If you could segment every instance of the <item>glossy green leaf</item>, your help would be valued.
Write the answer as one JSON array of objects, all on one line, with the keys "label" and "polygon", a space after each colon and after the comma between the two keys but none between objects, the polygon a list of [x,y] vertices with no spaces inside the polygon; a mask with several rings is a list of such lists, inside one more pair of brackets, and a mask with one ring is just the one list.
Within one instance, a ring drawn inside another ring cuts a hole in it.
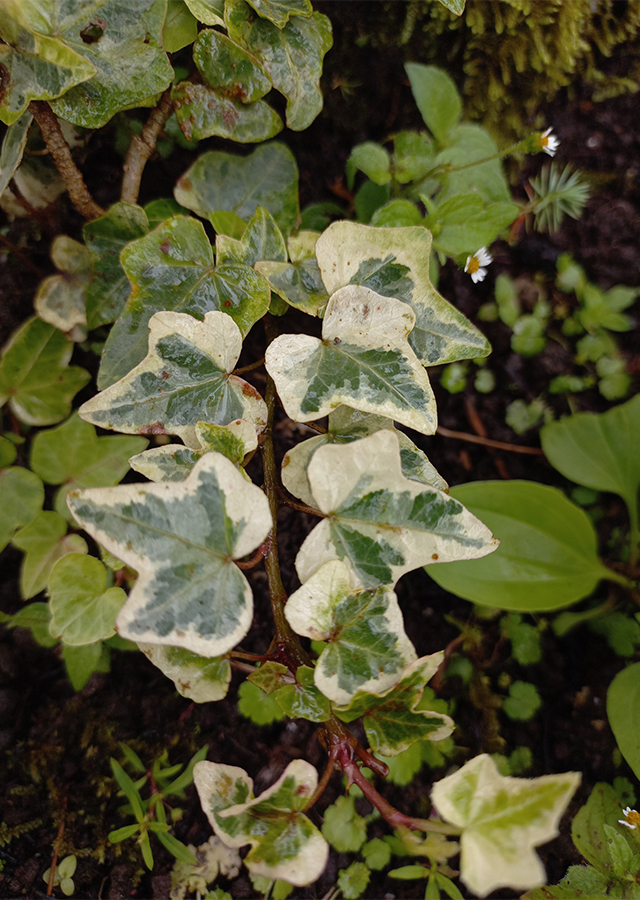
[{"label": "glossy green leaf", "polygon": [[242,349],[242,334],[231,317],[221,312],[207,312],[202,323],[189,315],[172,312],[157,312],[149,322],[149,351],[144,360],[123,378],[85,403],[80,409],[81,418],[101,427],[128,433],[166,433],[180,435],[189,446],[200,447],[193,430],[199,421],[224,425],[241,418],[251,422],[259,432],[266,423],[266,407],[257,390],[242,379],[231,375]]},{"label": "glossy green leaf", "polygon": [[260,688],[260,690],[267,694],[272,694],[285,684],[285,680],[284,675],[290,677],[288,667],[282,664],[269,660],[259,665],[261,666],[247,676],[247,680],[252,684]]},{"label": "glossy green leaf", "polygon": [[30,126],[33,120],[32,114],[27,111],[22,114],[19,119],[12,124],[5,133],[0,151],[0,199],[21,163],[26,144]]},{"label": "glossy green leaf", "polygon": [[246,578],[232,561],[252,553],[266,537],[271,527],[271,518],[266,497],[260,489],[246,481],[233,464],[220,454],[212,453],[203,457],[185,480],[177,483],[132,485],[75,492],[68,498],[71,511],[82,526],[109,551],[138,571],[139,576],[118,619],[118,634],[130,640],[181,647],[207,657],[218,656],[233,648],[246,634],[252,622],[252,593]]},{"label": "glossy green leaf", "polygon": [[145,235],[149,229],[149,222],[145,213],[140,207],[124,202],[118,202],[111,207],[105,215],[86,224],[83,229],[83,238],[93,257],[93,271],[87,293],[86,313],[88,327],[92,329],[115,321],[122,311],[130,292],[130,285],[119,259],[120,252],[128,243]]},{"label": "glossy green leaf", "polygon": [[66,500],[67,491],[82,488],[111,486],[119,482],[129,470],[128,457],[146,448],[148,442],[145,438],[120,436],[97,437],[94,427],[74,414],[57,428],[39,432],[33,440],[31,451],[30,466],[47,484],[62,485],[56,497],[55,506],[58,513],[69,516]]},{"label": "glossy green leaf", "polygon": [[262,317],[268,308],[270,293],[266,281],[249,267],[238,264],[227,264],[214,267],[212,249],[202,224],[192,217],[176,216],[166,221],[152,232],[125,247],[121,254],[121,262],[132,286],[130,296],[105,345],[97,386],[104,389],[128,373],[146,357],[149,339],[148,328],[152,314],[162,311],[184,313],[201,320],[208,311],[222,310],[235,321],[244,337],[256,321]]},{"label": "glossy green leaf", "polygon": [[2,436],[0,436],[0,469],[8,467],[16,460],[17,454],[16,446],[13,442]]},{"label": "glossy green leaf", "polygon": [[283,28],[291,16],[301,16],[308,17],[312,15],[313,11],[311,0],[248,0],[249,5],[261,16],[268,19],[272,22],[279,28]]},{"label": "glossy green leaf", "polygon": [[607,694],[607,716],[612,730],[621,753],[638,778],[640,771],[640,747],[637,739],[640,722],[640,663],[634,663],[618,673],[610,684]]},{"label": "glossy green leaf", "polygon": [[243,861],[251,873],[274,879],[281,878],[297,886],[303,886],[316,880],[325,868],[328,856],[328,845],[318,830],[302,812],[317,785],[317,772],[311,764],[302,760],[294,760],[287,767],[278,781],[256,798],[253,794],[253,783],[245,771],[237,767],[208,762],[198,762],[194,768],[194,780],[204,810],[217,836],[229,847],[240,847],[251,843],[251,850]]},{"label": "glossy green leaf", "polygon": [[329,295],[348,284],[359,284],[387,297],[392,297],[409,304],[415,313],[416,324],[408,340],[423,366],[437,365],[462,359],[486,356],[491,350],[486,338],[459,312],[438,293],[431,283],[429,271],[431,248],[431,233],[423,227],[397,228],[378,228],[345,221],[332,223],[318,240],[316,250],[319,266]]},{"label": "glossy green leaf", "polygon": [[447,715],[420,708],[420,703],[425,685],[437,670],[444,656],[440,652],[417,660],[404,670],[396,683],[384,691],[376,693],[358,691],[347,705],[333,708],[336,715],[347,723],[361,717],[369,743],[373,751],[389,757],[396,756],[406,750],[417,741],[426,740],[437,741],[447,737],[453,732],[454,721]]},{"label": "glossy green leaf", "polygon": [[107,587],[107,568],[94,557],[81,553],[69,553],[58,561],[52,569],[48,582],[51,614],[50,631],[54,637],[62,638],[67,646],[79,646],[104,640],[116,634],[115,620],[127,597],[120,587]]},{"label": "glossy green leaf", "polygon": [[308,465],[313,455],[319,447],[329,444],[347,444],[383,429],[393,430],[398,439],[400,446],[402,474],[408,478],[447,491],[448,485],[429,461],[424,453],[402,432],[396,431],[392,420],[386,417],[365,414],[346,406],[340,406],[329,415],[327,433],[315,436],[296,445],[286,453],[282,463],[281,477],[283,485],[288,491],[308,505],[313,506],[315,502],[307,476]]},{"label": "glossy green leaf", "polygon": [[431,796],[438,813],[447,821],[462,828],[460,867],[462,881],[481,898],[497,888],[526,889],[545,883],[545,871],[533,848],[557,836],[559,821],[580,782],[580,774],[572,772],[529,779],[519,779],[500,775],[492,758],[485,753],[474,758],[460,769],[435,784]]},{"label": "glossy green leaf", "polygon": [[277,690],[274,695],[276,700],[288,718],[301,718],[314,722],[325,722],[331,717],[331,706],[329,701],[314,682],[314,670],[306,666],[299,666],[296,672],[296,680],[294,684],[287,684]]},{"label": "glossy green leaf", "polygon": [[0,551],[12,540],[17,531],[31,522],[40,513],[44,500],[44,487],[38,475],[24,468],[18,466],[0,469]]},{"label": "glossy green leaf", "polygon": [[66,235],[58,235],[53,242],[51,252],[52,259],[58,270],[58,274],[46,277],[40,284],[34,298],[34,308],[40,318],[64,332],[70,332],[78,325],[87,325],[86,310],[87,290],[91,275],[91,255],[85,246]]},{"label": "glossy green leaf", "polygon": [[265,207],[272,215],[285,236],[293,229],[299,214],[298,185],[298,169],[292,153],[285,145],[276,142],[259,147],[247,156],[243,157],[218,151],[210,151],[202,154],[179,180],[174,192],[177,201],[200,216],[211,220],[215,227],[216,216],[222,212],[232,213],[245,221],[249,221],[259,206]]},{"label": "glossy green leaf", "polygon": [[336,560],[323,565],[290,597],[285,608],[286,617],[295,632],[327,644],[320,655],[315,668],[315,683],[326,697],[341,705],[348,704],[356,692],[380,693],[396,683],[404,669],[418,658],[404,630],[403,618],[394,591],[383,586],[370,590],[356,590],[352,588],[349,570],[341,561]]},{"label": "glossy green leaf", "polygon": [[228,659],[220,657],[206,658],[191,651],[178,647],[149,644],[139,644],[140,648],[148,659],[173,681],[179,694],[197,703],[213,702],[223,699],[227,694],[231,678],[231,667]]},{"label": "glossy green leaf", "polygon": [[287,260],[287,248],[283,235],[271,214],[263,207],[259,206],[239,240],[224,234],[218,234],[216,238],[216,252],[218,264],[233,263],[240,263],[254,267],[260,260]]},{"label": "glossy green leaf", "polygon": [[446,144],[451,131],[458,124],[462,111],[462,102],[458,91],[451,77],[440,68],[416,63],[409,63],[404,66],[410,82],[413,95],[423,120],[440,144]]},{"label": "glossy green leaf", "polygon": [[224,0],[184,0],[184,1],[194,16],[201,22],[206,25],[219,25],[224,27]]},{"label": "glossy green leaf", "polygon": [[318,449],[308,467],[308,476],[316,507],[327,515],[304,542],[296,559],[296,569],[303,585],[323,563],[333,559],[341,559],[351,570],[354,585],[359,583],[368,588],[393,584],[405,573],[421,565],[428,565],[437,560],[472,558],[492,552],[497,545],[488,528],[453,498],[439,490],[405,478],[401,470],[399,441],[393,432],[384,430],[344,446],[325,446]]},{"label": "glossy green leaf", "polygon": [[193,48],[193,59],[206,84],[217,91],[245,104],[249,104],[262,98],[272,87],[271,81],[256,59],[219,31],[207,29],[200,32]]},{"label": "glossy green leaf", "polygon": [[168,0],[166,17],[164,22],[162,34],[162,41],[164,49],[167,53],[173,53],[191,44],[196,40],[198,33],[197,20],[183,0]]},{"label": "glossy green leaf", "polygon": [[615,574],[601,563],[597,555],[597,537],[592,524],[585,512],[570,502],[558,489],[531,482],[514,480],[475,482],[453,488],[451,494],[488,525],[502,543],[491,559],[450,563],[428,569],[428,573],[441,586],[452,593],[479,604],[506,609],[535,612],[564,607],[590,594],[602,578],[616,578]]},{"label": "glossy green leaf", "polygon": [[89,373],[81,368],[68,366],[74,346],[61,331],[37,318],[31,318],[15,331],[3,349],[0,361],[0,406],[8,401],[13,413],[25,424],[39,426],[55,424],[69,415],[73,397],[90,379]]},{"label": "glossy green leaf", "polygon": [[475,124],[464,123],[455,127],[447,139],[447,146],[434,158],[434,167],[446,164],[462,169],[439,174],[438,180],[442,183],[442,189],[438,195],[438,200],[441,204],[453,196],[476,192],[485,202],[512,202],[509,186],[502,169],[501,161],[496,159],[477,165],[468,165],[497,155],[498,148],[486,130]]},{"label": "glossy green leaf", "polygon": [[320,13],[314,11],[308,18],[297,15],[291,17],[282,28],[256,14],[244,0],[227,0],[225,7],[225,20],[230,38],[245,48],[260,61],[276,89],[287,98],[286,122],[288,127],[296,131],[304,130],[310,125],[322,109],[323,99],[319,83],[322,72],[323,58],[333,44],[331,24],[328,18]]},{"label": "glossy green leaf", "polygon": [[453,196],[439,205],[425,220],[425,226],[432,231],[434,248],[450,256],[456,256],[475,253],[480,247],[488,246],[497,238],[501,231],[516,219],[521,208],[510,202],[486,203],[476,194],[462,194]]},{"label": "glossy green leaf", "polygon": [[287,414],[296,421],[306,422],[321,418],[343,403],[361,411],[386,416],[426,434],[435,433],[437,421],[436,406],[428,376],[410,347],[407,338],[416,319],[407,303],[381,296],[366,287],[349,286],[336,292],[329,301],[323,322],[322,339],[303,334],[281,335],[270,344],[265,355],[266,368],[273,379]]},{"label": "glossy green leaf", "polygon": [[96,68],[97,74],[89,80],[72,88],[52,104],[55,113],[65,120],[87,128],[100,128],[119,110],[140,105],[168,87],[173,77],[173,71],[162,45],[162,34],[167,8],[167,0],[140,0],[133,6],[120,0],[86,0],[78,11],[73,4],[70,8],[59,0],[47,0],[54,32],[60,35],[71,48],[84,57]]},{"label": "glossy green leaf", "polygon": [[69,680],[74,690],[78,691],[83,688],[95,672],[110,672],[110,651],[108,646],[102,642],[97,642],[92,644],[77,646],[63,645],[62,656]]},{"label": "glossy green leaf", "polygon": [[242,143],[258,143],[272,138],[282,130],[283,124],[279,116],[268,104],[261,100],[246,104],[235,97],[205,85],[185,81],[175,86],[171,92],[179,125],[187,140],[199,140],[209,137],[216,136]]},{"label": "glossy green leaf", "polygon": [[13,544],[25,553],[20,570],[20,592],[23,599],[29,599],[45,589],[52,569],[59,559],[70,553],[82,554],[88,551],[87,544],[80,535],[71,534],[67,535],[68,523],[64,517],[55,512],[42,511],[28,525],[20,530],[13,538]]}]

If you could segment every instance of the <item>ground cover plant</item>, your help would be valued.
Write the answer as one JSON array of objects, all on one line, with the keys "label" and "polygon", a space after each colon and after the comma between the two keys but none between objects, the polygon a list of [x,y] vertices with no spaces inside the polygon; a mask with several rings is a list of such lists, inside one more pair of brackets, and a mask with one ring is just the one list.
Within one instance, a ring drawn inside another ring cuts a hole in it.
[{"label": "ground cover plant", "polygon": [[[21,605],[1,614],[8,634],[60,659],[81,706],[112,669],[150,663],[174,684],[171,741],[143,731],[120,738],[112,724],[88,713],[75,727],[95,799],[80,806],[47,769],[62,751],[56,728],[28,743],[32,786],[25,784],[19,747],[7,754],[10,808],[45,785],[55,834],[33,857],[48,890],[72,894],[88,866],[125,859],[131,889],[159,896],[315,896],[378,896],[383,871],[396,890],[454,897],[530,891],[530,897],[638,893],[633,787],[624,777],[595,787],[571,826],[574,845],[590,865],[563,866],[552,887],[536,849],[555,836],[582,778],[577,766],[540,768],[525,740],[510,747],[502,736],[498,709],[513,723],[530,723],[544,708],[538,687],[518,670],[542,663],[545,629],[560,640],[587,627],[621,657],[633,658],[638,646],[638,397],[599,411],[577,411],[585,391],[614,403],[633,394],[633,367],[612,333],[631,333],[634,286],[599,287],[565,254],[526,312],[516,281],[503,274],[474,321],[439,291],[447,271],[482,286],[498,238],[528,226],[549,233],[581,215],[590,193],[584,175],[553,160],[530,176],[525,197],[512,190],[501,161],[554,157],[559,140],[548,126],[504,147],[483,126],[467,121],[453,77],[436,67],[409,60],[403,70],[421,123],[351,145],[333,199],[300,206],[299,166],[288,144],[273,137],[311,129],[324,107],[320,78],[333,39],[330,18],[306,0],[148,0],[134,15],[118,1],[84,5],[77,15],[53,0],[0,10],[1,119],[6,126],[0,157],[2,203],[13,218],[25,213],[47,234],[52,274],[38,279],[32,309],[8,337],[0,358],[3,433],[0,442],[0,539],[18,566]],[[439,408],[428,370],[437,371],[441,397],[464,393],[469,417],[484,447],[548,459],[553,483],[574,482],[570,500],[560,488],[523,478],[475,479],[451,488],[426,454],[423,442],[461,435],[438,423]],[[520,360],[543,357],[554,340],[587,375],[564,371],[505,409],[505,424],[519,435],[540,429],[541,450],[482,434],[472,392],[488,397],[497,385],[482,324],[499,328]],[[456,635],[425,637],[405,623],[399,599],[403,575],[447,590],[457,605],[441,617]],[[613,677],[606,712],[622,759],[637,776],[635,663]],[[266,771],[243,763],[243,717],[259,728],[282,722],[308,736],[292,753],[275,753]],[[76,163],[94,139],[122,157],[120,190],[101,206]],[[12,894],[28,889],[29,873],[10,856],[13,846],[43,824],[10,813],[0,832],[10,870],[3,878]],[[188,724],[196,707],[211,711],[214,741],[230,730],[234,751],[225,756]],[[174,172],[170,184],[138,203],[146,167],[156,155]],[[481,725],[481,741],[461,741],[470,714],[449,690],[457,678]],[[602,491],[622,498],[614,529],[598,534]],[[43,213],[66,192],[73,207],[67,234]],[[410,785],[427,766],[426,790],[404,797],[386,787]],[[33,265],[8,229],[2,241],[12,260]],[[83,821],[95,832],[83,845],[68,834]],[[511,663],[494,672],[499,645],[511,645]],[[182,808],[193,780],[202,812]],[[491,628],[500,632],[494,654],[485,651]],[[188,749],[178,764],[173,748],[183,739]],[[114,867],[108,896],[120,896]],[[139,684],[146,704],[159,695]]]}]

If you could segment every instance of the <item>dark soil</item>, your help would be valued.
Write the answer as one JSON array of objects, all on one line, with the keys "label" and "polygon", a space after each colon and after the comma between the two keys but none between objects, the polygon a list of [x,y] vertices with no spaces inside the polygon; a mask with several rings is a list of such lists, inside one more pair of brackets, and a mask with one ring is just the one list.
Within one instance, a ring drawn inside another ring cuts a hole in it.
[{"label": "dark soil", "polygon": [[[112,846],[106,835],[129,821],[121,816],[109,762],[125,741],[149,764],[167,748],[172,763],[185,762],[206,742],[209,759],[243,766],[255,780],[256,793],[272,783],[291,759],[305,758],[322,770],[325,758],[313,725],[301,719],[260,729],[238,714],[236,703],[237,675],[227,700],[199,707],[177,695],[172,684],[140,654],[114,652],[110,674],[95,674],[84,689],[74,695],[56,651],[39,648],[25,630],[17,629],[0,635],[0,747],[3,751],[0,897],[44,897],[54,844],[60,858],[72,852],[78,857],[75,898],[168,898],[172,857],[156,843],[154,873],[148,873],[133,842]],[[532,776],[578,769],[584,780],[563,822],[561,837],[541,850],[551,884],[581,859],[570,840],[570,820],[597,782],[633,774],[618,758],[605,713],[606,687],[626,662],[584,626],[559,640],[548,627],[543,634],[544,657],[539,665],[521,667],[510,657],[510,645],[501,635],[499,619],[479,620],[473,606],[446,593],[420,570],[403,578],[397,589],[407,627],[419,655],[444,649],[461,634],[454,621],[481,628],[481,639],[466,652],[476,672],[471,691],[458,676],[443,681],[439,694],[456,702],[455,764],[482,752],[508,753],[522,745],[533,752]],[[552,237],[523,234],[516,245],[499,244],[487,281],[476,286],[450,263],[443,269],[439,290],[471,319],[492,295],[495,276],[502,271],[531,283],[538,272],[546,276],[551,294],[555,259],[560,251],[569,251],[601,287],[640,284],[639,102],[636,94],[596,104],[575,85],[570,100],[565,92],[547,108],[547,121],[562,140],[557,160],[574,163],[591,177],[596,188],[583,216]],[[404,75],[402,51],[357,48],[354,39],[373,4],[325,2],[315,4],[332,18],[336,32],[335,51],[327,57],[324,80],[325,108],[313,127],[300,134],[284,133],[301,166],[301,204],[334,198],[345,204],[344,164],[352,145],[366,139],[381,139],[402,127],[422,127]],[[504,423],[505,408],[514,398],[533,399],[572,362],[560,345],[551,341],[543,354],[525,361],[510,350],[508,329],[500,323],[480,323],[494,346],[491,366],[498,376],[498,390],[485,396],[468,389],[450,396],[433,377],[441,425],[457,431],[483,433],[506,443],[540,445],[535,430],[520,438]],[[4,339],[30,312],[38,278],[53,270],[47,254],[52,236],[60,232],[79,237],[82,222],[64,198],[37,223],[24,219],[8,222],[5,236],[20,252],[0,256],[0,325]],[[432,462],[451,484],[480,479],[525,478],[570,488],[541,456],[527,456],[437,436],[421,440]],[[98,202],[105,206],[118,200],[121,159],[111,148],[109,128],[90,143],[83,167]],[[542,709],[530,722],[514,723],[491,706],[505,675],[535,683],[544,702]],[[180,151],[167,160],[153,159],[145,172],[141,202],[169,192],[192,158]],[[424,768],[408,787],[383,786],[384,796],[404,811],[426,815],[431,781],[444,773]],[[286,587],[296,589],[293,560],[311,520],[285,509],[280,518],[280,544]],[[256,600],[255,626],[243,647],[260,652],[267,648],[272,627],[263,570],[249,573]],[[192,787],[188,789],[174,834],[185,843],[204,844],[211,832]],[[1,610],[11,613],[19,609],[18,575],[20,554],[10,546],[2,555]],[[620,544],[606,542],[627,523],[621,502],[608,496],[602,504],[600,524],[603,554],[616,558]],[[379,876],[364,894],[369,898],[422,898],[425,882],[401,882]],[[324,897],[350,858],[334,853],[320,882],[291,896]],[[638,332],[618,335],[632,373],[640,373]],[[236,899],[255,895],[245,871],[232,882],[218,881]],[[283,419],[277,430],[279,455],[301,437]],[[601,411],[609,405],[595,390],[578,396],[579,409]],[[341,793],[337,775],[312,816],[319,825],[323,808]],[[540,156],[514,181],[519,194],[526,175],[540,170]],[[259,357],[262,338],[255,334],[248,347]],[[369,838],[386,833],[379,821],[369,828]],[[565,399],[553,399],[557,413],[568,413]],[[199,150],[226,146],[222,141],[202,142]],[[508,898],[513,892],[499,890],[492,897]],[[344,79],[361,82],[351,89]]]}]

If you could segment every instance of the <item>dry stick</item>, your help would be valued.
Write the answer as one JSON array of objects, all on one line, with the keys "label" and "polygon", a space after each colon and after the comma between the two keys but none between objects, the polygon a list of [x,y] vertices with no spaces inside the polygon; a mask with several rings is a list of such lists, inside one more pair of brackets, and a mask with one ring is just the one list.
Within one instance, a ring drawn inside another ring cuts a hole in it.
[{"label": "dry stick", "polygon": [[151,113],[140,135],[133,135],[126,155],[123,168],[124,172],[121,200],[133,204],[137,203],[141,180],[145,165],[155,149],[157,140],[169,117],[173,111],[173,102],[171,98],[171,87],[164,92],[158,105]]},{"label": "dry stick", "polygon": [[97,218],[104,214],[104,210],[95,202],[87,188],[82,175],[72,157],[71,151],[55,115],[46,101],[31,101],[29,109],[39,125],[43,138],[58,170],[66,185],[73,204],[84,217],[89,220]]},{"label": "dry stick", "polygon": [[461,432],[438,426],[437,433],[441,436],[465,441],[502,450],[530,455],[544,455],[543,450],[539,448],[529,447],[512,444],[481,437],[469,433]]},{"label": "dry stick", "polygon": [[[468,420],[477,435],[484,439],[488,437],[487,431],[481,418],[471,397],[467,396],[465,399],[465,409]],[[489,448],[489,452],[493,458],[496,468],[503,479],[508,480],[511,478],[504,460],[496,456],[493,448]]]}]

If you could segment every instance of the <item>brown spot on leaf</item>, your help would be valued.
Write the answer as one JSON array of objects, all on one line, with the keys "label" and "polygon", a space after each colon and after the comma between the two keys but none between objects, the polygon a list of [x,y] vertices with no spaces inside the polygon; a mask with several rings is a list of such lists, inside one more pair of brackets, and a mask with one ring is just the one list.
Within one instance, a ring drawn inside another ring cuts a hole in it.
[{"label": "brown spot on leaf", "polygon": [[164,428],[164,424],[161,422],[157,422],[152,424],[143,426],[140,430],[140,435],[148,435],[165,434],[167,433]]}]

